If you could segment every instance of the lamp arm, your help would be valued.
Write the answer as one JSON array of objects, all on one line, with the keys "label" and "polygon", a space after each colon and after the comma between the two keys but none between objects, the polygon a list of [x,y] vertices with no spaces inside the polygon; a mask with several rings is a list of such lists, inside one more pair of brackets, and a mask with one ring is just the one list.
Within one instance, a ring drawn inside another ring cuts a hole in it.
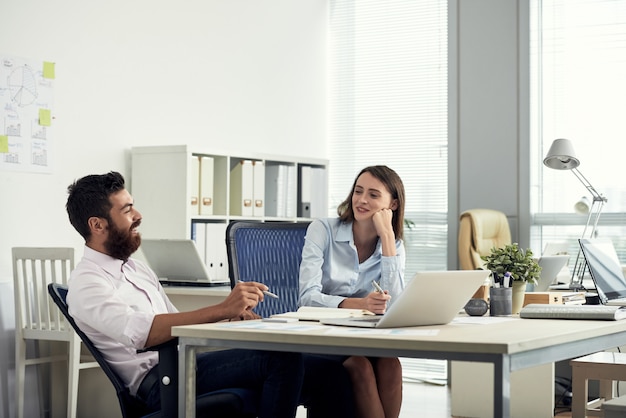
[{"label": "lamp arm", "polygon": [[584,176],[577,168],[572,168],[571,170],[573,173],[579,180],[587,189],[591,193],[594,202],[598,201],[607,202],[607,198],[601,195],[590,183]]},{"label": "lamp arm", "polygon": [[[593,200],[590,208],[585,227],[582,234],[582,238],[586,238],[587,233],[593,217],[594,218],[589,238],[594,238],[600,216],[604,205],[607,201],[606,197],[602,196],[576,168],[572,168],[574,174],[588,190],[593,195]],[[570,290],[575,291],[579,291],[583,286],[583,281],[585,269],[587,268],[587,264],[583,257],[581,257],[581,249],[579,248],[571,278],[570,285]]]}]

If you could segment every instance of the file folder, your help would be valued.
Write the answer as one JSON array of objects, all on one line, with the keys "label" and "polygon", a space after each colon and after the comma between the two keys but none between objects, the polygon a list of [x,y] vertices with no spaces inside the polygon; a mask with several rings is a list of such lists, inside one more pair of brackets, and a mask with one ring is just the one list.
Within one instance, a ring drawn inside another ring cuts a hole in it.
[{"label": "file folder", "polygon": [[251,160],[241,160],[231,169],[231,184],[230,207],[230,214],[253,217],[253,166]]},{"label": "file folder", "polygon": [[206,156],[202,156],[200,159],[200,181],[199,204],[200,215],[213,215],[213,187],[214,161],[212,157]]},{"label": "file folder", "polygon": [[311,172],[311,185],[310,218],[320,218],[328,216],[327,207],[327,198],[326,189],[327,191],[326,182],[327,184],[326,175],[326,170],[321,167],[312,167]]},{"label": "file folder", "polygon": [[190,213],[193,215],[197,215],[200,213],[199,206],[200,180],[200,160],[198,155],[192,155],[190,162],[191,189],[188,203],[190,207]]},{"label": "file folder", "polygon": [[194,241],[199,254],[202,261],[206,263],[206,248],[207,244],[206,229],[206,224],[202,222],[192,222],[192,230],[191,239]]},{"label": "file folder", "polygon": [[300,184],[298,204],[298,217],[310,218],[311,214],[311,171],[312,167],[308,166],[300,166]]},{"label": "file folder", "polygon": [[252,161],[253,169],[253,216],[258,217],[263,217],[265,213],[265,165],[263,161]]},{"label": "file folder", "polygon": [[206,238],[205,261],[210,275],[215,281],[222,282],[229,282],[228,271],[228,265],[226,243],[226,230],[227,224],[223,223],[206,223]]}]

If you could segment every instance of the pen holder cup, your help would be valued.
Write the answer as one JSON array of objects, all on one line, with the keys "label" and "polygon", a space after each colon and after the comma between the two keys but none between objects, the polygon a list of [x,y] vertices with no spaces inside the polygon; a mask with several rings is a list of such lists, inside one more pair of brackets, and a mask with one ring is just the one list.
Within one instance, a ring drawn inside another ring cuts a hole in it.
[{"label": "pen holder cup", "polygon": [[490,288],[490,316],[507,316],[512,314],[512,288],[508,287],[509,288]]}]

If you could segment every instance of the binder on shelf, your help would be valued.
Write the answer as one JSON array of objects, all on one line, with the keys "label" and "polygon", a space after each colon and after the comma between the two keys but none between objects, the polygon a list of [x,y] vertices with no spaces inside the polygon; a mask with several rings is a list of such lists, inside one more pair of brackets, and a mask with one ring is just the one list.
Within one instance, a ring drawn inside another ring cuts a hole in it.
[{"label": "binder on shelf", "polygon": [[199,204],[199,211],[200,215],[213,215],[214,183],[213,179],[214,171],[214,161],[212,157],[206,156],[200,156],[200,181]]},{"label": "binder on shelf", "polygon": [[231,169],[230,215],[253,216],[253,188],[254,184],[253,179],[253,165],[251,160],[241,160]]},{"label": "binder on shelf", "polygon": [[286,205],[286,211],[285,216],[288,218],[295,218],[297,215],[297,206],[298,202],[297,197],[297,174],[295,165],[288,165],[287,168],[287,190],[285,199]]},{"label": "binder on shelf", "polygon": [[300,166],[300,183],[298,203],[298,216],[301,217],[307,218],[311,217],[311,175],[312,177],[311,170],[312,167],[308,166]]},{"label": "binder on shelf", "polygon": [[320,218],[328,216],[327,210],[326,177],[326,170],[322,167],[311,167],[311,199],[310,204],[311,208],[310,215],[311,218]]},{"label": "binder on shelf", "polygon": [[285,201],[287,189],[287,181],[286,177],[287,173],[287,166],[282,164],[270,164],[265,167],[265,187],[266,197],[265,212],[266,216],[275,217],[286,217],[286,208]]},{"label": "binder on shelf", "polygon": [[200,157],[196,155],[192,155],[190,162],[191,180],[189,201],[190,209],[190,213],[196,215],[200,213],[199,204],[200,182]]},{"label": "binder on shelf", "polygon": [[206,228],[205,231],[206,237],[205,262],[211,278],[216,281],[228,281],[228,266],[226,244],[226,223],[205,223]]},{"label": "binder on shelf", "polygon": [[263,161],[252,161],[253,169],[253,216],[258,217],[264,216],[265,212],[265,165]]},{"label": "binder on shelf", "polygon": [[206,263],[206,258],[205,256],[207,243],[206,228],[206,224],[201,222],[192,222],[191,238],[195,243],[202,260]]}]

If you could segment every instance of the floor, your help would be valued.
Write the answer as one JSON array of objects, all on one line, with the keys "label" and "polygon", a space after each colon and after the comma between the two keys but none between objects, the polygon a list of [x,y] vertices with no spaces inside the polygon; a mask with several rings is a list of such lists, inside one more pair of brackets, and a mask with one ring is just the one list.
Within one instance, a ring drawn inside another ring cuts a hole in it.
[{"label": "floor", "polygon": [[[403,401],[400,418],[413,418],[417,417],[440,418],[451,418],[450,394],[448,386],[426,383],[405,381],[403,384]],[[567,409],[562,409],[557,411],[555,418],[566,418],[571,417],[571,412]],[[297,418],[306,418],[306,412],[302,408],[298,410]]]}]

